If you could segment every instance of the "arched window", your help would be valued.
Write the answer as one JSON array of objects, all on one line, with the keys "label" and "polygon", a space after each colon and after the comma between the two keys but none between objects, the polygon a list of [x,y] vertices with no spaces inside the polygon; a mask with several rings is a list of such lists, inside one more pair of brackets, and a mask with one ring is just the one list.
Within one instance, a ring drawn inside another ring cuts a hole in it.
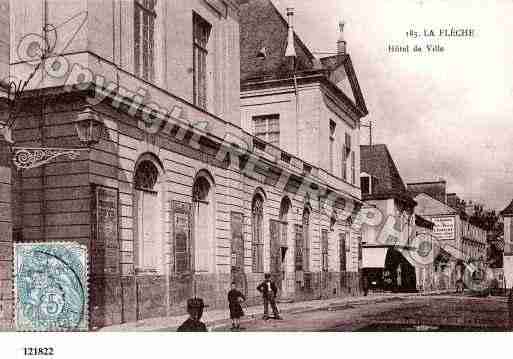
[{"label": "arched window", "polygon": [[253,273],[261,273],[264,271],[263,258],[263,248],[264,244],[263,239],[263,210],[264,198],[260,193],[256,193],[254,197],[252,203],[252,246],[253,268]]},{"label": "arched window", "polygon": [[214,245],[215,241],[214,224],[215,218],[213,198],[213,181],[209,174],[205,172],[201,172],[197,177],[193,186],[193,210],[194,222],[193,226],[194,232],[194,267],[196,272],[213,272],[214,268]]},{"label": "arched window", "polygon": [[288,238],[288,218],[289,212],[292,206],[290,199],[288,197],[284,197],[281,202],[280,209],[280,215],[281,229],[280,240],[282,244],[282,245],[286,246]]},{"label": "arched window", "polygon": [[162,272],[163,267],[162,214],[162,201],[158,181],[160,172],[158,167],[159,165],[157,161],[152,160],[150,156],[147,156],[137,164],[134,177],[135,197],[134,207],[136,240],[134,246],[136,271],[140,273],[153,274]]},{"label": "arched window", "polygon": [[156,185],[159,173],[157,168],[152,161],[148,160],[143,160],[138,166],[134,177],[135,187],[138,189],[152,191]]}]

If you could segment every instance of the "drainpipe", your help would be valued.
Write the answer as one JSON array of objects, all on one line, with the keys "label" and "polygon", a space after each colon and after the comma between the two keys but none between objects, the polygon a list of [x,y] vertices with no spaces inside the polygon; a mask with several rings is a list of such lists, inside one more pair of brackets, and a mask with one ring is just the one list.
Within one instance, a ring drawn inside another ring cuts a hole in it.
[{"label": "drainpipe", "polygon": [[297,139],[297,156],[301,158],[301,133],[299,121],[299,95],[297,78],[296,71],[296,59],[297,55],[295,49],[293,17],[294,19],[294,8],[287,8],[288,28],[288,37],[286,50],[285,55],[286,59],[291,59],[292,63],[292,68],[294,88],[295,95],[296,101],[296,117]]}]

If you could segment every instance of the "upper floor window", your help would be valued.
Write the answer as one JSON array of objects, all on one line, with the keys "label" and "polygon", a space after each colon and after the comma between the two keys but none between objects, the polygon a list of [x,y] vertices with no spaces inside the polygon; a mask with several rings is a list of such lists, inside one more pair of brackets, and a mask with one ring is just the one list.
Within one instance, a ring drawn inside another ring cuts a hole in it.
[{"label": "upper floor window", "polygon": [[347,162],[349,158],[349,156],[351,152],[351,138],[349,134],[345,132],[345,142],[344,147],[342,153],[342,179],[347,182],[348,180],[347,169],[348,165]]},{"label": "upper floor window", "polygon": [[134,60],[135,74],[148,81],[153,81],[155,76],[154,55],[154,45],[155,25],[156,13],[155,9],[157,0],[135,0],[134,7]]},{"label": "upper floor window", "polygon": [[280,139],[280,130],[279,117],[278,113],[273,115],[255,116],[253,117],[254,129],[254,135],[258,138],[271,144],[279,147]]},{"label": "upper floor window", "polygon": [[354,186],[356,183],[356,158],[354,150],[353,152],[351,152],[351,182]]},{"label": "upper floor window", "polygon": [[333,173],[334,171],[334,149],[335,141],[336,123],[332,120],[330,120],[330,127],[329,148],[329,154],[330,168],[330,172]]},{"label": "upper floor window", "polygon": [[193,95],[193,100],[195,105],[205,109],[207,108],[207,66],[208,46],[211,30],[211,26],[208,22],[194,12],[193,19],[193,70],[194,74]]}]

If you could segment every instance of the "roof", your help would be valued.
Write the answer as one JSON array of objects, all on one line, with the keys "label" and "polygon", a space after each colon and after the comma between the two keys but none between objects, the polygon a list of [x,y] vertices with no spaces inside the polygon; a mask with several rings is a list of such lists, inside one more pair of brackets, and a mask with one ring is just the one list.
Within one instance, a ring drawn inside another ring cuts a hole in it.
[{"label": "roof", "polygon": [[373,199],[382,199],[393,198],[407,203],[414,207],[416,203],[407,191],[404,183],[386,145],[380,144],[370,146],[364,145],[360,146],[361,158],[361,171],[367,173],[372,176],[374,180],[372,184],[372,194],[363,196],[364,200]]},{"label": "roof", "polygon": [[421,215],[430,217],[437,216],[454,216],[460,214],[457,210],[438,200],[425,193],[422,193],[414,197],[414,198],[417,203],[416,212]]},{"label": "roof", "polygon": [[[303,42],[298,35],[294,32],[294,42],[296,53],[296,63],[294,67],[291,59],[285,56],[288,39],[288,22],[270,0],[239,0],[240,7],[239,14],[240,33],[241,85],[262,81],[289,79],[295,74],[299,78],[313,77],[312,75],[320,76],[328,85],[337,89],[344,98],[348,101],[364,116],[369,113],[362,93],[349,54],[343,54],[317,59]],[[331,80],[337,78],[342,76],[332,78],[331,74],[344,72],[344,78],[349,85],[343,89]],[[265,58],[258,56],[265,47]]]},{"label": "roof", "polygon": [[513,216],[513,199],[511,202],[501,213],[502,216]]},{"label": "roof", "polygon": [[[286,20],[280,13],[270,0],[246,0],[240,2],[239,19],[240,27],[241,81],[264,77],[271,78],[289,77],[292,69],[290,61],[285,56],[288,34],[288,24]],[[296,71],[315,70],[315,58],[299,37],[295,34],[294,39],[297,57],[296,62]],[[258,54],[263,48],[267,49],[265,59],[259,58]]]},{"label": "roof", "polygon": [[434,181],[432,182],[425,182],[409,183],[407,184],[408,190],[412,195],[414,197],[419,194],[424,193],[436,199],[441,202],[445,203],[447,202],[446,193],[446,181]]}]

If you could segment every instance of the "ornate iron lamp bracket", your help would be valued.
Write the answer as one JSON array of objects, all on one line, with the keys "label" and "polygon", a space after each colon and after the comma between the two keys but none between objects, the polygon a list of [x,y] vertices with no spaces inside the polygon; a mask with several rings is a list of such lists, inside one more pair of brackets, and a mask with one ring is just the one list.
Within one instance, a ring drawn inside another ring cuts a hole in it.
[{"label": "ornate iron lamp bracket", "polygon": [[67,156],[71,160],[79,158],[81,152],[90,150],[88,149],[77,149],[55,148],[31,148],[13,147],[14,156],[13,157],[13,161],[18,170],[36,168],[48,163],[55,158],[62,156]]}]

